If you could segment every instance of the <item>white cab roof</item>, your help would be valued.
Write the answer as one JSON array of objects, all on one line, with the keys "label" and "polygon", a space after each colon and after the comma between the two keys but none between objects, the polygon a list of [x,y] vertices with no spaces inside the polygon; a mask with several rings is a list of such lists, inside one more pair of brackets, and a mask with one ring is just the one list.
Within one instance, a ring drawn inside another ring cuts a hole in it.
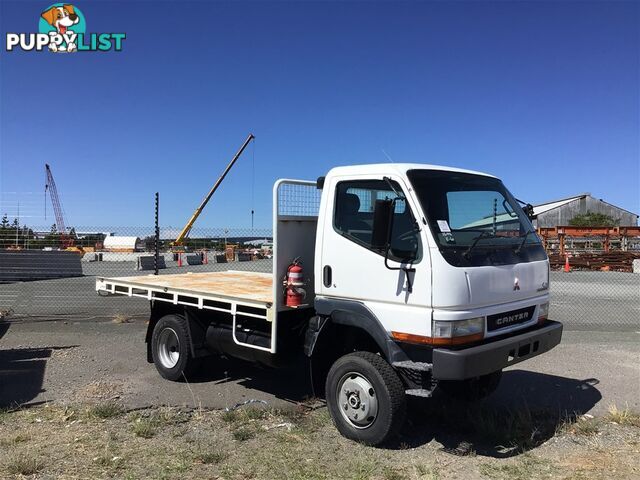
[{"label": "white cab roof", "polygon": [[401,175],[405,175],[408,170],[419,169],[436,170],[479,175],[496,178],[494,176],[486,173],[453,167],[426,164],[412,163],[381,163],[377,164],[352,165],[332,168],[326,176],[343,175],[381,174],[394,173]]}]

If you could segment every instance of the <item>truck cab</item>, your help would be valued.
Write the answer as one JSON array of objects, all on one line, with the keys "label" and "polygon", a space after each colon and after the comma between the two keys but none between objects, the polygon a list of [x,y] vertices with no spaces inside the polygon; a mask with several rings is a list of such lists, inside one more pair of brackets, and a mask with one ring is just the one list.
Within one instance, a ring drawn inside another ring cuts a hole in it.
[{"label": "truck cab", "polygon": [[[498,385],[502,369],[551,349],[561,341],[562,325],[548,320],[549,300],[549,262],[543,247],[522,207],[498,178],[480,172],[421,164],[380,164],[334,168],[318,182],[323,191],[319,211],[315,253],[315,323],[318,332],[325,328],[347,335],[359,336],[342,328],[361,329],[370,337],[369,341],[400,378],[405,394],[429,397],[438,386],[451,395],[473,400],[491,393]],[[332,400],[330,391],[342,392],[345,382],[356,386],[351,390],[358,398],[365,397],[369,379],[345,380],[329,371],[325,388],[333,418],[347,423],[342,432],[360,439],[366,436],[361,414],[350,406],[348,393]]]}]

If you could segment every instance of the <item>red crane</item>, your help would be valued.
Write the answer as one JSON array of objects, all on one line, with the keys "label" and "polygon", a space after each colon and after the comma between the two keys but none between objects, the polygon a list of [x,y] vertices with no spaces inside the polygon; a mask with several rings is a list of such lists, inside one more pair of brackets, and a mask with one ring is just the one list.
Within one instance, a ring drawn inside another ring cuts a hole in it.
[{"label": "red crane", "polygon": [[[74,245],[74,239],[68,235],[64,221],[62,206],[58,194],[55,182],[49,165],[45,163],[46,171],[45,198],[48,189],[54,211],[56,223],[56,229],[60,237],[62,246],[66,248]],[[45,203],[45,209],[46,207],[46,201]]]}]

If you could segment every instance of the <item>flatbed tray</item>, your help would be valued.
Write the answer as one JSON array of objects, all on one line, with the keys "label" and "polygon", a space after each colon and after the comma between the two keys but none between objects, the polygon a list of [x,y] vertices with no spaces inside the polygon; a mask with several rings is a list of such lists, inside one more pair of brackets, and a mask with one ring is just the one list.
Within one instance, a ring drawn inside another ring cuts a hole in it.
[{"label": "flatbed tray", "polygon": [[142,297],[146,297],[150,299],[169,300],[168,298],[163,298],[163,294],[173,294],[174,303],[184,303],[179,297],[189,297],[198,301],[200,308],[204,299],[217,299],[247,304],[260,304],[269,309],[273,303],[273,275],[266,273],[235,271],[225,271],[223,272],[189,273],[181,274],[151,275],[113,278],[97,277],[96,282],[96,290],[117,294]]}]

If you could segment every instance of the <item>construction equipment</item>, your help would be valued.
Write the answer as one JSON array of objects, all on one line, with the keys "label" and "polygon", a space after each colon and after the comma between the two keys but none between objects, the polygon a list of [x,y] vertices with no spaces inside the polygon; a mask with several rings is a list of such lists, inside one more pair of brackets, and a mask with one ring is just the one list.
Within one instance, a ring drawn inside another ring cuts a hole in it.
[{"label": "construction equipment", "polygon": [[75,239],[68,234],[65,224],[64,219],[62,206],[58,194],[55,182],[49,165],[45,164],[46,173],[45,196],[45,218],[46,216],[46,194],[48,189],[54,211],[56,223],[55,224],[57,233],[59,234],[62,247],[66,249],[75,246]]},{"label": "construction equipment", "polygon": [[175,250],[183,250],[184,242],[190,231],[193,225],[219,186],[235,163],[248,145],[255,137],[253,134],[249,134],[248,137],[229,163],[221,175],[190,218],[176,239],[171,245],[173,247],[179,247]]}]

